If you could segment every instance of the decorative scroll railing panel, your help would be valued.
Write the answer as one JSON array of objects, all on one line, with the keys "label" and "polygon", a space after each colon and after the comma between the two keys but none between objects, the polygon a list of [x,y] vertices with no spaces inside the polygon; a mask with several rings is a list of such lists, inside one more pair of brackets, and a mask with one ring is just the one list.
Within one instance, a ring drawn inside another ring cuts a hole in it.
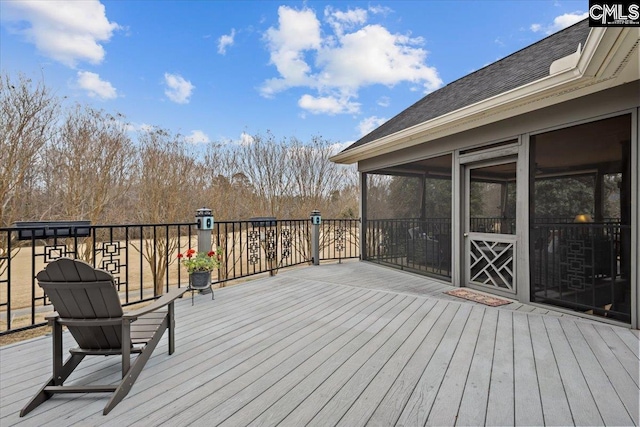
[{"label": "decorative scroll railing panel", "polygon": [[475,284],[512,292],[516,292],[515,285],[515,260],[516,246],[514,241],[492,238],[490,239],[470,239],[469,262],[469,282]]},{"label": "decorative scroll railing panel", "polygon": [[531,300],[626,322],[631,323],[631,227],[620,223],[618,218],[609,222],[595,223],[568,223],[564,222],[532,224],[530,234],[531,247],[530,254]]}]

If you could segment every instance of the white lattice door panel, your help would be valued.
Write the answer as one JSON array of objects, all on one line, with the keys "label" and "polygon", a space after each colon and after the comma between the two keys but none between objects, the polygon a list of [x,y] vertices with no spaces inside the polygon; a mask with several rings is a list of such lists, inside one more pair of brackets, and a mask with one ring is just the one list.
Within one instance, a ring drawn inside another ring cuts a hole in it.
[{"label": "white lattice door panel", "polygon": [[515,282],[515,268],[516,242],[511,240],[497,238],[493,235],[491,239],[469,239],[469,282],[474,284],[516,293]]}]

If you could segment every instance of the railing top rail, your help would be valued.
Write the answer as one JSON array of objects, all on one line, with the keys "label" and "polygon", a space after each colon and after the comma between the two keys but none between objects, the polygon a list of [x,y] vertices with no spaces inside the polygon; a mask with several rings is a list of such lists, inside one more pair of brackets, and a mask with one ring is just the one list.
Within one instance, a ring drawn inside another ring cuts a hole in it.
[{"label": "railing top rail", "polygon": [[581,223],[564,223],[560,222],[556,223],[552,223],[533,223],[532,226],[534,228],[548,228],[552,227],[565,228],[595,228],[618,227],[624,228],[627,227],[631,228],[631,224],[623,224],[620,222],[603,222]]},{"label": "railing top rail", "polygon": [[[160,227],[169,226],[173,227],[178,226],[196,226],[195,222],[190,223],[156,223],[124,224],[92,224],[75,226],[72,228],[121,228],[144,227]],[[41,225],[4,227],[0,227],[0,231],[32,230],[39,230],[44,228],[51,229],[67,229],[71,226],[62,224],[56,225],[51,225],[44,223]]]},{"label": "railing top rail", "polygon": [[433,218],[384,218],[368,219],[366,220],[372,222],[379,221],[441,221],[451,221],[451,217],[435,217]]},{"label": "railing top rail", "polygon": [[[83,224],[74,228],[91,228],[95,229],[102,228],[124,228],[147,227],[163,227],[168,226],[172,227],[181,226],[190,226],[194,227],[198,224],[195,222],[191,222],[179,223],[139,223],[117,224]],[[63,221],[54,221],[59,224],[48,224],[45,222],[39,225],[0,227],[0,231],[33,230],[37,230],[45,228],[50,229],[69,229],[69,224],[63,224]],[[264,219],[247,220],[217,220],[214,222],[220,224],[233,223],[247,223],[264,222]],[[347,221],[360,222],[360,218],[323,218],[323,221]],[[278,222],[306,222],[311,220],[306,219],[274,219],[269,221]]]}]

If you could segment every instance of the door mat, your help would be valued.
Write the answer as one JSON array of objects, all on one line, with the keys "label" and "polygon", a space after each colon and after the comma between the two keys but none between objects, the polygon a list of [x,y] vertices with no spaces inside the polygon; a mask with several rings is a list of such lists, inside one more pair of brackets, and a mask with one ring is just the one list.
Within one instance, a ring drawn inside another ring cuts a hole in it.
[{"label": "door mat", "polygon": [[485,295],[480,293],[474,292],[470,290],[461,288],[444,292],[446,294],[465,299],[483,304],[489,306],[495,307],[503,305],[510,304],[512,301],[507,300],[496,297]]}]

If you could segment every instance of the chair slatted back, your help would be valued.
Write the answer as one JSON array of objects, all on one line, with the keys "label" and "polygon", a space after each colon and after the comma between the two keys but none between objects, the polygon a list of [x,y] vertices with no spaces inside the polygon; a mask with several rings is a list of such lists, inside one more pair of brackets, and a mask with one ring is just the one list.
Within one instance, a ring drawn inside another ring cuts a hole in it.
[{"label": "chair slatted back", "polygon": [[[46,268],[38,273],[36,278],[61,318],[66,319],[107,319],[122,318],[123,312],[113,276],[107,272],[93,267],[85,262],[68,258],[61,258],[48,264]],[[121,325],[113,326],[69,326],[69,330],[81,349],[88,350],[105,350],[121,348]]]}]

